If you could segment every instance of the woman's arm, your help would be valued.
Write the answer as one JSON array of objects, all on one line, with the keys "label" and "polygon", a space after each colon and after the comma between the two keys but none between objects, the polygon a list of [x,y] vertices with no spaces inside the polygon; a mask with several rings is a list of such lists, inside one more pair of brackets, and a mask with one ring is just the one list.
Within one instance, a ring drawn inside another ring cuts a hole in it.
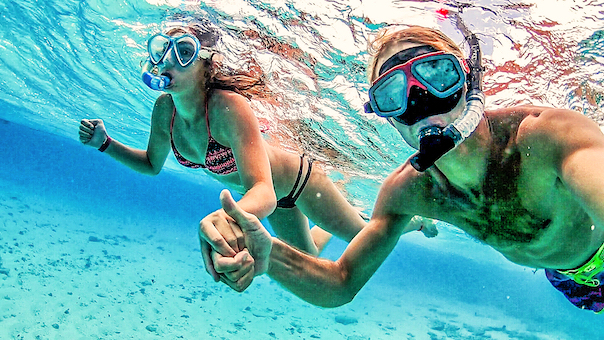
[{"label": "woman's arm", "polygon": [[82,143],[99,149],[103,143],[108,144],[104,152],[121,163],[140,173],[151,175],[155,175],[159,173],[166,159],[170,149],[169,140],[169,131],[165,128],[168,126],[166,120],[171,117],[168,113],[173,105],[169,96],[164,94],[159,97],[156,102],[153,111],[151,123],[151,131],[148,143],[147,150],[136,149],[125,145],[114,139],[110,139],[107,133],[102,120],[98,119],[91,120],[83,119],[80,125],[80,139]]},{"label": "woman's arm", "polygon": [[217,90],[212,101],[212,108],[210,113],[211,130],[217,141],[232,148],[237,165],[240,180],[246,191],[238,203],[244,210],[255,215],[261,220],[272,213],[276,207],[276,195],[274,189],[271,171],[271,167],[264,141],[261,134],[258,122],[246,99],[242,96],[233,92]]},{"label": "woman's arm", "polygon": [[[238,203],[246,211],[261,220],[272,213],[276,207],[276,197],[273,184],[270,163],[265,145],[261,135],[257,120],[245,98],[233,92],[228,91],[216,90],[210,101],[209,111],[212,136],[221,144],[232,148],[236,162],[240,180],[246,191]],[[211,256],[212,249],[219,250],[222,256],[233,256],[245,248],[242,232],[222,208],[203,218],[200,222],[199,229],[199,238],[202,255],[206,270],[216,282],[221,278],[216,271]]]}]

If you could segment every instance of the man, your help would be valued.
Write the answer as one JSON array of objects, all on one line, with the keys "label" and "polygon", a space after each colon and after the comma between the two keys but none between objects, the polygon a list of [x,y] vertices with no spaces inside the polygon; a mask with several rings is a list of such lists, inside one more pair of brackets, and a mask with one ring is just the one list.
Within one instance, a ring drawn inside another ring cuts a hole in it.
[{"label": "man", "polygon": [[[604,309],[602,286],[604,279],[604,185],[604,137],[597,124],[577,112],[543,107],[525,106],[482,112],[483,97],[480,88],[480,54],[474,36],[469,70],[462,58],[461,50],[441,32],[423,27],[413,27],[405,29],[385,29],[371,45],[373,58],[368,74],[372,84],[368,109],[389,120],[407,143],[420,152],[388,176],[380,190],[370,222],[350,243],[341,257],[335,262],[309,256],[270,236],[255,217],[239,209],[227,193],[220,194],[224,210],[237,222],[243,232],[225,231],[223,227],[200,229],[200,237],[213,247],[213,267],[225,283],[239,291],[247,287],[255,275],[266,273],[307,302],[326,307],[339,306],[352,300],[393,249],[401,235],[414,230],[408,222],[415,214],[448,222],[495,249],[512,262],[534,268],[545,268],[549,281],[578,307],[600,312]],[[248,250],[236,254],[220,235],[236,235]]]}]

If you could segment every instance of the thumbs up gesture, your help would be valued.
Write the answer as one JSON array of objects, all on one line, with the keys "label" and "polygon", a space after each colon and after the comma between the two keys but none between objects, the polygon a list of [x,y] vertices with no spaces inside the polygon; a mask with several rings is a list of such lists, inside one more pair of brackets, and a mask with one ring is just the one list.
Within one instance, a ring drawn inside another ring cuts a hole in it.
[{"label": "thumbs up gesture", "polygon": [[223,190],[220,195],[220,200],[223,210],[237,223],[244,235],[244,249],[232,257],[224,256],[214,250],[212,251],[211,255],[215,270],[220,277],[220,280],[224,282],[236,291],[242,291],[247,288],[255,276],[263,274],[268,270],[269,256],[272,249],[272,238],[270,234],[264,227],[255,215],[248,213],[241,209],[232,197],[228,190]]}]

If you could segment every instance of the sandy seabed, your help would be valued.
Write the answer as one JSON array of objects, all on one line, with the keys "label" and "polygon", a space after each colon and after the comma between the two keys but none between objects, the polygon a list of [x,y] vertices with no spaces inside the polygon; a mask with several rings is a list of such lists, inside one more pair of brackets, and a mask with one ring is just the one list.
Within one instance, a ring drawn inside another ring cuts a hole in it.
[{"label": "sandy seabed", "polygon": [[203,269],[194,229],[185,233],[178,227],[144,214],[118,215],[109,210],[89,211],[57,195],[43,196],[7,182],[1,182],[0,205],[0,339],[316,339],[565,339],[566,335],[530,331],[522,321],[509,318],[493,308],[465,305],[420,293],[402,295],[372,281],[352,303],[335,309],[318,308],[301,301],[265,276],[257,278],[246,292],[239,294],[218,283],[214,283]]}]

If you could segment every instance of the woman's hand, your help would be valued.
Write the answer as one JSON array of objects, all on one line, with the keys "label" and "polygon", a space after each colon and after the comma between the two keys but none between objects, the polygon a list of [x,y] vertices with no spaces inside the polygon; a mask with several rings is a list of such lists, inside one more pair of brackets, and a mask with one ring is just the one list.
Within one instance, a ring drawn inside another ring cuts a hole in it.
[{"label": "woman's hand", "polygon": [[432,238],[438,236],[438,230],[436,225],[437,221],[432,219],[419,216],[414,216],[409,223],[408,227],[422,232],[427,238]]},{"label": "woman's hand", "polygon": [[83,144],[99,149],[104,142],[107,138],[107,134],[104,125],[103,121],[100,119],[82,119],[80,124],[79,131],[79,136],[80,140]]},{"label": "woman's hand", "polygon": [[220,280],[237,292],[243,292],[252,282],[256,271],[254,258],[249,253],[248,249],[244,249],[233,257],[225,257],[214,251],[211,252],[212,260],[215,266],[215,270],[219,273]]},{"label": "woman's hand", "polygon": [[200,222],[199,235],[203,259],[207,272],[212,275],[215,281],[222,281],[237,291],[243,291],[251,282],[253,277],[265,273],[268,269],[269,256],[272,246],[272,238],[255,215],[243,211],[234,200],[228,190],[223,190],[220,195],[220,200],[223,208],[209,215]]},{"label": "woman's hand", "polygon": [[240,228],[231,217],[226,214],[224,210],[220,209],[208,215],[201,220],[199,230],[199,237],[202,256],[206,270],[216,281],[220,281],[220,277],[215,268],[213,259],[211,255],[212,250],[225,257],[233,257],[245,248],[243,234]]}]

